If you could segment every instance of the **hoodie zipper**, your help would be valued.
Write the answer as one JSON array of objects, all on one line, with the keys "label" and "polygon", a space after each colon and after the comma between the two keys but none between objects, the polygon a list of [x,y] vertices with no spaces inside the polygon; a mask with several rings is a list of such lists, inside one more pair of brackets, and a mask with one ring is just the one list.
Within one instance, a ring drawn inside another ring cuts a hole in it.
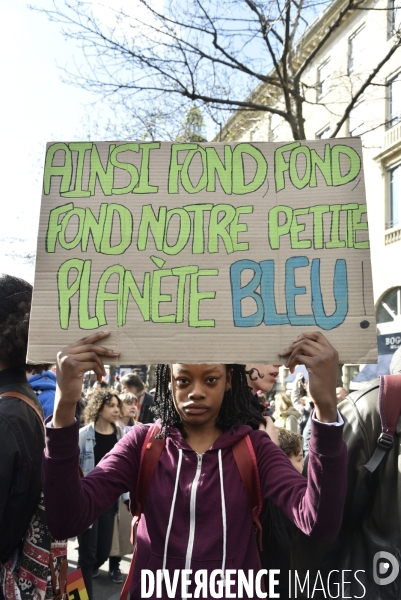
[{"label": "hoodie zipper", "polygon": [[201,472],[202,464],[203,454],[196,453],[197,457],[197,466],[195,476],[192,483],[190,501],[190,524],[188,544],[187,548],[185,565],[185,569],[190,569],[192,557],[194,541],[195,533],[195,519],[196,499],[197,487]]}]

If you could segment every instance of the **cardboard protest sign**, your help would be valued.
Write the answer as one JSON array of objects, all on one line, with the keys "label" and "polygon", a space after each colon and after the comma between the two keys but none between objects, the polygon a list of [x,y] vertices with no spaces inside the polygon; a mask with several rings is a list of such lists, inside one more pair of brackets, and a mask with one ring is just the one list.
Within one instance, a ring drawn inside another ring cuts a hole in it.
[{"label": "cardboard protest sign", "polygon": [[376,337],[361,145],[360,140],[354,138],[284,143],[221,143],[95,142],[49,143],[46,153],[28,357],[30,362],[54,361],[57,350],[101,327],[113,332],[106,345],[121,351],[120,364],[170,362],[279,363],[278,352],[289,345],[301,332],[321,329],[338,351],[342,362],[365,363],[377,360]]}]

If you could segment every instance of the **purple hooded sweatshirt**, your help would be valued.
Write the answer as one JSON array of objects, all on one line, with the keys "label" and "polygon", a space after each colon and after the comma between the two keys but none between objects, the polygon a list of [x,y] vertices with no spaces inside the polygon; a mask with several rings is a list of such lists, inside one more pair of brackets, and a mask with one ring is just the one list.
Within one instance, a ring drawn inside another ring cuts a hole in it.
[{"label": "purple hooded sweatshirt", "polygon": [[[313,422],[309,456],[308,479],[298,474],[283,451],[273,443],[264,431],[254,431],[244,424],[234,433],[224,432],[202,456],[193,451],[178,430],[173,429],[154,473],[138,529],[137,555],[130,591],[130,600],[139,600],[141,596],[141,569],[169,569],[172,578],[172,570],[192,569],[193,573],[199,570],[236,569],[259,571],[258,554],[251,516],[244,487],[230,447],[242,437],[249,433],[256,454],[263,498],[270,499],[304,532],[321,540],[333,540],[339,531],[346,490],[347,450],[342,438],[342,428]],[[111,452],[82,480],[78,473],[78,422],[69,427],[58,429],[47,426],[47,447],[43,464],[43,483],[49,527],[55,537],[60,539],[80,534],[124,493],[129,490],[134,513],[136,504],[135,489],[141,449],[148,426],[136,426],[116,444]],[[163,598],[168,598],[163,584]],[[194,593],[193,584],[187,591]]]}]

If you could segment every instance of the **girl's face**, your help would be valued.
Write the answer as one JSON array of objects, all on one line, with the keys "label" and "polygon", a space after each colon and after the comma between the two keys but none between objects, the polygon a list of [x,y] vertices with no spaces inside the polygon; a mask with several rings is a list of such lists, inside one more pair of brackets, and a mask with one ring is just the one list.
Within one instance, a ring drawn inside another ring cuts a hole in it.
[{"label": "girl's face", "polygon": [[137,405],[136,401],[135,401],[131,399],[127,400],[123,400],[121,406],[121,415],[124,419],[124,417],[131,418],[135,420],[136,419],[137,411]]},{"label": "girl's face", "polygon": [[173,364],[171,369],[172,373],[172,380],[171,384],[175,407],[184,425],[198,427],[215,425],[223,401],[224,393],[230,388],[232,373],[228,371],[225,364],[201,364],[197,365],[187,364]]},{"label": "girl's face", "polygon": [[302,449],[301,448],[298,454],[291,454],[289,458],[291,462],[296,469],[300,474],[302,474],[304,465],[304,458]]},{"label": "girl's face", "polygon": [[113,423],[117,421],[120,415],[120,409],[118,399],[114,396],[112,396],[109,401],[105,403],[102,409],[99,413],[99,417],[110,423]]}]

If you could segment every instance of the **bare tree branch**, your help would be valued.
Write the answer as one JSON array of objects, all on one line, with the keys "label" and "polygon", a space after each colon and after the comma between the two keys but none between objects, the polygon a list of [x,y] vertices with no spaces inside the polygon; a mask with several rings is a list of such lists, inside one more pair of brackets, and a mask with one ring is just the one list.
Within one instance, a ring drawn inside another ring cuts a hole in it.
[{"label": "bare tree branch", "polygon": [[[316,97],[317,86],[310,81],[310,68],[319,57],[347,17],[357,10],[390,10],[365,6],[367,0],[233,0],[167,0],[160,9],[149,0],[133,0],[132,13],[111,6],[109,24],[104,24],[96,14],[96,4],[79,0],[54,0],[52,9],[35,8],[63,26],[64,35],[80,44],[85,62],[63,72],[67,81],[100,94],[106,101],[111,102],[118,117],[114,129],[129,137],[130,128],[134,137],[175,139],[191,107],[201,108],[220,129],[226,118],[238,112],[248,118],[251,111],[257,117],[266,114],[277,115],[289,125],[294,139],[304,139],[305,106],[315,104],[323,107],[338,120],[333,136],[338,134],[354,106],[370,86],[382,84],[374,79],[401,44],[398,36],[391,37],[389,51],[369,73],[362,83],[344,73],[339,75],[345,95],[334,109],[330,102]],[[321,10],[324,14],[312,24],[313,37],[309,28]]]}]

